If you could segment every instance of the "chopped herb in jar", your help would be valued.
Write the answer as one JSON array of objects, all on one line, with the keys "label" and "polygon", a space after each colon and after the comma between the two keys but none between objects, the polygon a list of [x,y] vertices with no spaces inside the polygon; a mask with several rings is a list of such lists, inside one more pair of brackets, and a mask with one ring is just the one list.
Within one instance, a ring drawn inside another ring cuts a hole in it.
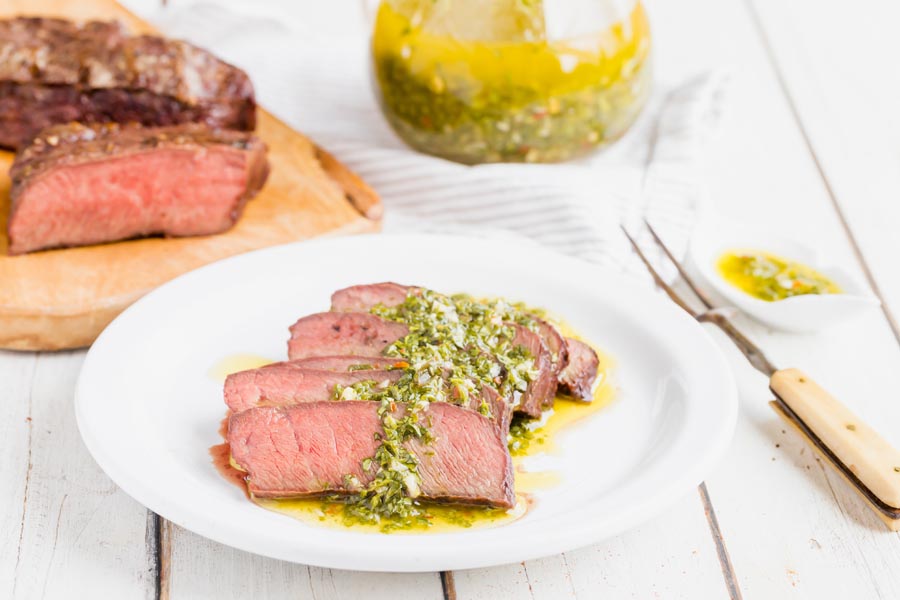
[{"label": "chopped herb in jar", "polygon": [[[383,0],[377,15],[372,41],[373,64],[379,99],[387,119],[399,136],[416,149],[464,163],[499,162],[555,162],[579,156],[620,137],[636,118],[648,94],[650,81],[649,34],[646,18],[639,2],[623,20],[594,35],[571,40],[547,40],[543,0],[511,1],[507,10],[482,11],[466,22],[463,11],[477,5],[445,0]],[[456,20],[455,26],[447,26],[447,19]]]}]

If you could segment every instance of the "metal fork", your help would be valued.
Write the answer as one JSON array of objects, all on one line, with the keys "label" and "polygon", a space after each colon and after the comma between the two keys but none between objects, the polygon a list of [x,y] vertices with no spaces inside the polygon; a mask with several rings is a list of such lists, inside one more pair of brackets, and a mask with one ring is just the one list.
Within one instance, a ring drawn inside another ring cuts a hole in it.
[{"label": "metal fork", "polygon": [[677,270],[680,276],[705,307],[705,311],[697,312],[662,278],[624,225],[622,229],[640,259],[650,272],[655,282],[677,304],[700,323],[713,323],[727,335],[755,368],[769,378],[769,386],[776,398],[770,404],[776,412],[798,431],[814,449],[846,479],[893,532],[900,530],[900,453],[874,430],[805,374],[797,369],[777,369],[761,350],[734,325],[696,284],[683,266],[674,256],[648,221],[643,220],[653,239]]}]

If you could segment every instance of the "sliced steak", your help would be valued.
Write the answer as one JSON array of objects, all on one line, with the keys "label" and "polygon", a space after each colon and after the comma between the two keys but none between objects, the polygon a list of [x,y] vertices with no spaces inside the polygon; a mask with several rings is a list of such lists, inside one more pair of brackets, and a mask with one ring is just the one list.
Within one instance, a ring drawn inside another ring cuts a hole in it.
[{"label": "sliced steak", "polygon": [[256,122],[254,92],[250,80],[243,71],[186,42],[147,35],[129,36],[118,23],[91,21],[81,24],[54,18],[19,17],[0,21],[0,147],[18,148],[47,126],[75,121],[90,123],[120,122],[157,126],[196,122],[212,127],[253,131]]},{"label": "sliced steak", "polygon": [[303,368],[339,372],[351,372],[369,370],[384,370],[394,368],[404,368],[409,365],[405,360],[393,357],[349,356],[315,356],[288,362],[294,365]]},{"label": "sliced steak", "polygon": [[[552,407],[556,392],[557,376],[561,369],[561,359],[566,356],[566,348],[562,337],[553,326],[538,318],[538,335],[523,326],[512,324],[516,331],[514,343],[525,347],[534,358],[538,376],[525,393],[512,400],[516,412],[521,412],[533,417],[539,417],[542,410]],[[389,307],[402,303],[410,292],[421,289],[415,286],[406,286],[390,282],[353,286],[336,291],[332,296],[332,311],[367,311],[379,304]],[[556,362],[551,353],[550,347],[555,348]]]},{"label": "sliced steak", "polygon": [[575,398],[587,401],[593,400],[593,387],[598,374],[599,360],[595,351],[588,345],[572,338],[566,338],[566,344],[568,348],[569,360],[567,367],[561,373],[559,379],[560,391]]},{"label": "sliced steak", "polygon": [[536,418],[541,416],[542,411],[552,407],[554,403],[557,385],[557,378],[554,372],[550,354],[539,336],[522,325],[509,324],[515,328],[514,344],[525,348],[534,359],[537,375],[535,379],[529,383],[528,387],[515,404],[515,411]]},{"label": "sliced steak", "polygon": [[[347,401],[343,402],[316,402],[286,407],[262,407],[249,409],[230,418],[228,437],[232,458],[247,474],[248,489],[254,496],[262,498],[304,497],[332,493],[351,493],[358,490],[351,488],[345,475],[354,475],[363,486],[374,478],[374,469],[364,473],[361,462],[373,456],[379,443],[375,438],[383,431],[375,403]],[[512,463],[506,444],[506,436],[488,419],[470,410],[444,403],[433,403],[421,412],[421,419],[428,421],[434,442],[428,446],[416,440],[408,441],[408,448],[418,458],[422,497],[426,499],[510,508],[515,502]],[[399,406],[396,417],[404,410]]]},{"label": "sliced steak", "polygon": [[367,312],[375,306],[380,304],[386,307],[392,307],[403,303],[411,290],[419,289],[390,282],[383,283],[353,286],[336,291],[331,298],[331,310],[339,312]]},{"label": "sliced steak", "polygon": [[390,321],[365,313],[344,313],[329,312],[315,314],[299,319],[290,329],[291,337],[288,343],[288,355],[291,360],[335,355],[380,356],[388,346],[409,333],[409,328],[404,324]]},{"label": "sliced steak", "polygon": [[299,367],[289,362],[271,364],[257,369],[247,370],[231,374],[226,379],[224,387],[225,401],[232,412],[236,413],[255,406],[285,406],[304,402],[327,401],[334,400],[334,393],[336,385],[347,386],[364,381],[372,381],[379,385],[387,386],[399,380],[404,370],[375,370],[348,372],[340,372],[317,370]]},{"label": "sliced steak", "polygon": [[75,123],[47,128],[18,154],[11,168],[11,210],[8,225],[10,255],[51,248],[88,245],[150,235],[183,236],[208,235],[228,230],[239,218],[247,200],[258,192],[268,176],[265,144],[251,134],[233,131],[213,131],[197,124],[158,128],[123,127],[113,124],[87,126]]},{"label": "sliced steak", "polygon": [[536,325],[536,332],[541,338],[550,355],[554,373],[558,376],[560,372],[564,369],[568,361],[568,356],[567,347],[564,339],[555,326],[540,318],[534,317]]},{"label": "sliced steak", "polygon": [[509,400],[503,397],[492,387],[484,384],[481,389],[481,395],[473,399],[467,407],[480,412],[482,398],[490,409],[490,417],[497,425],[499,429],[504,435],[508,434],[513,411],[513,407]]}]

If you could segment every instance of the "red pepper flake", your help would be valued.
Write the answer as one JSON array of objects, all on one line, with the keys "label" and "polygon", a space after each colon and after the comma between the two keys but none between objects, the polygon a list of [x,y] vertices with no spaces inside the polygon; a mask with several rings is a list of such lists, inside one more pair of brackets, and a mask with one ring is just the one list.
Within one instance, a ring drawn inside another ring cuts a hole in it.
[{"label": "red pepper flake", "polygon": [[411,365],[406,361],[402,360],[398,361],[396,361],[392,366],[395,368],[407,368]]}]

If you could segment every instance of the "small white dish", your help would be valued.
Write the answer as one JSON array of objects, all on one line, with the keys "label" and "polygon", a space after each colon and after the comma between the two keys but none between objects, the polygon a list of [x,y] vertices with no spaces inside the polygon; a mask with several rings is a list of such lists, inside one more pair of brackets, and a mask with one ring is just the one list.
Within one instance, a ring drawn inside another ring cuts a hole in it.
[{"label": "small white dish", "polygon": [[[82,439],[99,465],[125,492],[165,518],[202,535],[237,548],[280,559],[334,568],[385,571],[430,571],[480,567],[517,562],[586,545],[620,533],[656,515],[696,487],[728,447],[737,416],[737,392],[726,360],[703,328],[675,304],[613,272],[527,244],[498,240],[429,235],[374,235],[314,241],[275,247],[226,259],[174,279],[132,305],[104,331],[87,354],[76,390],[75,410]],[[535,491],[529,511],[517,521],[493,528],[429,534],[383,534],[315,526],[260,508],[216,472],[207,448],[222,441],[217,429],[225,413],[221,380],[210,376],[210,368],[239,353],[284,359],[289,326],[298,316],[327,309],[331,291],[351,284],[386,280],[414,283],[445,291],[507,296],[551,309],[614,359],[611,380],[618,390],[610,405],[578,422],[556,439],[558,453],[527,458],[525,470],[541,469],[538,459],[552,460],[560,481],[556,487]]]},{"label": "small white dish", "polygon": [[[880,305],[880,301],[865,284],[842,268],[828,263],[813,248],[762,230],[753,230],[725,221],[717,220],[699,224],[692,235],[689,253],[692,265],[715,291],[741,310],[762,322],[779,330],[801,333],[817,332]],[[834,281],[844,292],[837,294],[814,294],[792,297],[776,301],[765,301],[755,298],[726,281],[718,271],[716,263],[723,253],[735,250],[756,250],[770,253],[808,265]]]}]

